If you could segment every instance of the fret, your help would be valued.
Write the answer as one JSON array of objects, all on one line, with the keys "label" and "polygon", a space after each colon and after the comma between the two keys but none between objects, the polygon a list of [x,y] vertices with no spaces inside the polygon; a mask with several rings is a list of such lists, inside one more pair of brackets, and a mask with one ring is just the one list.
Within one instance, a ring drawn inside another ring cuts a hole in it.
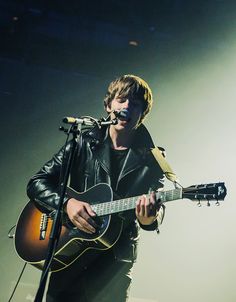
[{"label": "fret", "polygon": [[[136,202],[140,196],[133,196],[135,197],[131,197],[112,201],[108,202],[99,203],[91,206],[93,210],[97,215],[98,216],[108,215],[110,214],[117,213],[133,209],[136,207]],[[169,201],[176,200],[182,198],[182,191],[181,187],[176,189],[166,191],[162,191],[156,192],[156,198],[161,200],[164,203]]]},{"label": "fret", "polygon": [[180,188],[176,188],[178,189],[175,189],[163,192],[163,196],[161,198],[162,201],[165,202],[166,202],[182,198],[182,189]]}]

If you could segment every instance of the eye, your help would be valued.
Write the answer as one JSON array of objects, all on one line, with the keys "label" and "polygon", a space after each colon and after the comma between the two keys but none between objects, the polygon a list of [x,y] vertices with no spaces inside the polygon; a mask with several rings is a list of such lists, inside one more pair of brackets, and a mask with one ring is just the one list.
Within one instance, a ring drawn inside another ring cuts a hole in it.
[{"label": "eye", "polygon": [[123,103],[127,100],[124,98],[116,98],[116,101],[119,103]]}]

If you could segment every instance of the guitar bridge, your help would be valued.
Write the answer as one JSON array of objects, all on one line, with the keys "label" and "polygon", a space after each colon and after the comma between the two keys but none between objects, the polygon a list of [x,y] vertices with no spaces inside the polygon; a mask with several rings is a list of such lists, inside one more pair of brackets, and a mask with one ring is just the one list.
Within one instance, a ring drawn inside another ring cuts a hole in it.
[{"label": "guitar bridge", "polygon": [[41,215],[40,226],[40,231],[39,240],[45,240],[46,236],[46,234],[48,223],[48,215],[44,213]]}]

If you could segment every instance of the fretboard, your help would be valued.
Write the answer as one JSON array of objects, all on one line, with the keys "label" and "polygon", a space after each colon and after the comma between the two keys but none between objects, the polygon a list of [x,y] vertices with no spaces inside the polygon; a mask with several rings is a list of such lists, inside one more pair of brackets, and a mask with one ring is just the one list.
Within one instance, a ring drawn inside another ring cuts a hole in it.
[{"label": "fretboard", "polygon": [[[117,213],[133,209],[137,206],[136,205],[137,200],[142,196],[133,196],[135,197],[131,197],[112,201],[99,203],[95,204],[91,206],[93,210],[97,215],[98,216],[108,215],[110,214]],[[182,197],[182,191],[181,187],[176,189],[170,190],[156,193],[156,198],[161,200],[162,203],[179,199],[183,198]]]}]

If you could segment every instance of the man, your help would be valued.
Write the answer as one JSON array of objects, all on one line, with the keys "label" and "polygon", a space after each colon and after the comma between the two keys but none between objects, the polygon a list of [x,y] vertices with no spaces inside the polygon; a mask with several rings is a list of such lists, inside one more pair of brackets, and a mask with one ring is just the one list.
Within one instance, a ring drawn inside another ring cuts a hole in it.
[{"label": "man", "polygon": [[[97,257],[84,265],[82,271],[79,271],[79,261],[76,261],[66,269],[51,274],[47,295],[47,302],[72,301],[86,302],[105,301],[123,302],[127,301],[131,280],[131,270],[137,256],[138,231],[140,227],[146,230],[156,230],[163,219],[164,207],[157,202],[153,191],[163,187],[163,172],[150,151],[154,147],[151,137],[142,123],[151,108],[153,102],[151,89],[143,79],[133,75],[125,75],[110,83],[104,102],[105,109],[111,119],[116,118],[117,112],[126,112],[125,118],[121,117],[115,125],[111,125],[102,130],[96,129],[85,131],[82,136],[82,142],[78,143],[70,174],[70,187],[79,192],[85,191],[99,183],[107,183],[112,187],[115,199],[141,195],[138,199],[135,211],[130,210],[123,213],[120,219],[124,222],[121,234],[117,242],[112,248],[98,253]],[[57,207],[59,196],[59,181],[63,154],[61,149],[52,159],[45,164],[37,174],[33,176],[28,185],[27,194],[40,207],[51,211]],[[96,222],[96,214],[90,205],[89,200],[85,202],[67,196],[65,199],[64,210],[71,223],[80,230],[88,234],[94,234],[99,226]],[[70,142],[65,150],[67,155],[71,147]]]}]

